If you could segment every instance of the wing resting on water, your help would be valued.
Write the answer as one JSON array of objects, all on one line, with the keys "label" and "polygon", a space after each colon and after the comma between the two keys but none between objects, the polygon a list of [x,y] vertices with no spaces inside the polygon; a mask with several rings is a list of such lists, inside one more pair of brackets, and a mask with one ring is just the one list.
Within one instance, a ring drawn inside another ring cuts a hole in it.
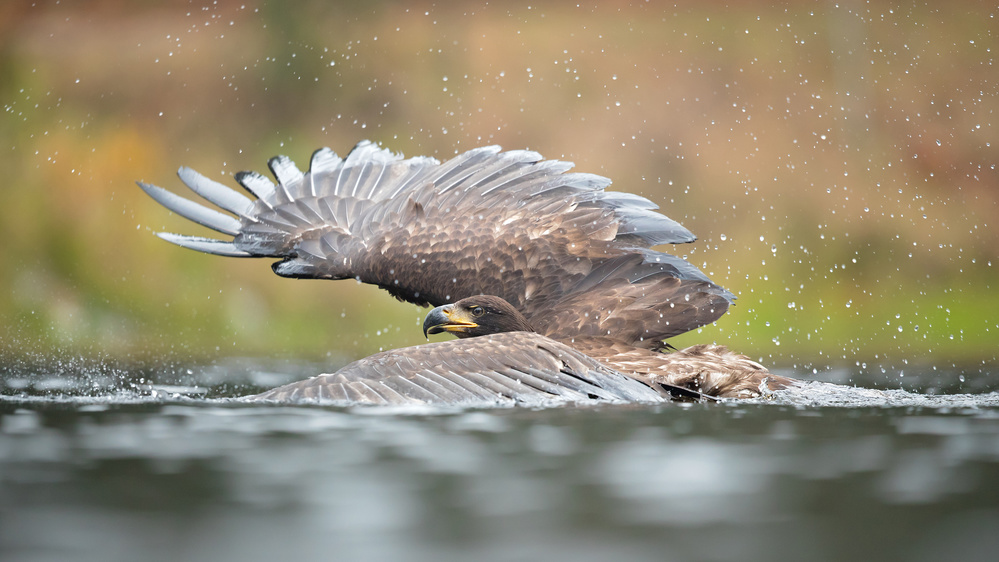
[{"label": "wing resting on water", "polygon": [[267,401],[343,405],[362,404],[403,405],[442,404],[470,406],[517,405],[551,406],[562,403],[635,402],[662,402],[675,397],[699,399],[702,395],[685,389],[667,386],[657,390],[607,367],[578,351],[538,334],[523,332],[507,332],[487,336],[433,343],[375,354],[350,364],[336,372],[293,383],[244,399],[248,401]]}]

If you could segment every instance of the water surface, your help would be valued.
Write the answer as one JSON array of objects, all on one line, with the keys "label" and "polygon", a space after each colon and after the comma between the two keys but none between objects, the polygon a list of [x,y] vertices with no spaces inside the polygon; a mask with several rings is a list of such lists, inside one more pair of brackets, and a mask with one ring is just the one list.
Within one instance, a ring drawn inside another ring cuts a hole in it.
[{"label": "water surface", "polygon": [[[987,374],[926,369],[904,374],[908,391],[887,388],[875,373],[855,372],[853,378],[886,391],[811,391],[748,402],[475,410],[293,407],[240,404],[230,398],[301,375],[315,366],[238,361],[216,366],[129,371],[119,369],[7,370],[0,400],[0,556],[4,560],[525,560],[889,560],[992,559],[999,543],[999,398]],[[828,370],[818,375],[832,381],[847,374]]]}]

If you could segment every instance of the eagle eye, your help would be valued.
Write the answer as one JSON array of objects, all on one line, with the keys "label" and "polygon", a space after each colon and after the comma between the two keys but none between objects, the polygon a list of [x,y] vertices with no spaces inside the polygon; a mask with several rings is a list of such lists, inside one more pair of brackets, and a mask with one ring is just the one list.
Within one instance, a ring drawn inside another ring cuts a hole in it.
[{"label": "eagle eye", "polygon": [[484,308],[480,306],[476,306],[471,309],[471,313],[474,317],[478,317],[482,316],[485,312]]}]

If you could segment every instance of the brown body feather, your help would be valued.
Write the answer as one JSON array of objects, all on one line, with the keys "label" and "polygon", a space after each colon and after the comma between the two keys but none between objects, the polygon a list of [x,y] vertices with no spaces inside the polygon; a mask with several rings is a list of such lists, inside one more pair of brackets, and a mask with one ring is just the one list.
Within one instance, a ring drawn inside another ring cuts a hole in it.
[{"label": "brown body feather", "polygon": [[794,379],[772,374],[765,367],[745,356],[731,351],[724,346],[701,344],[668,353],[632,347],[610,338],[583,338],[572,341],[572,346],[615,370],[628,374],[649,384],[662,383],[684,387],[712,396],[728,398],[746,398],[759,396],[764,392],[782,389],[797,383]]}]

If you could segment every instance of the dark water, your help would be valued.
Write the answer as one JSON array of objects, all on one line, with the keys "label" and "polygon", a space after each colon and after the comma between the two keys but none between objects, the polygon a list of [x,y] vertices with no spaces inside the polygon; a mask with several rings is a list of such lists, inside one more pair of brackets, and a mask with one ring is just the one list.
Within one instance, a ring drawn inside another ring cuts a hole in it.
[{"label": "dark water", "polygon": [[[0,560],[671,560],[993,560],[999,550],[999,402],[994,375],[929,369],[905,373],[906,388],[920,392],[843,390],[818,387],[764,401],[685,405],[570,407],[536,410],[404,410],[247,406],[226,398],[302,375],[314,366],[288,364],[263,368],[235,363],[210,368],[133,371],[91,367],[63,370],[7,369],[0,393]],[[884,387],[899,373],[857,371],[854,382]],[[851,377],[850,373],[830,371],[824,378]]]}]

